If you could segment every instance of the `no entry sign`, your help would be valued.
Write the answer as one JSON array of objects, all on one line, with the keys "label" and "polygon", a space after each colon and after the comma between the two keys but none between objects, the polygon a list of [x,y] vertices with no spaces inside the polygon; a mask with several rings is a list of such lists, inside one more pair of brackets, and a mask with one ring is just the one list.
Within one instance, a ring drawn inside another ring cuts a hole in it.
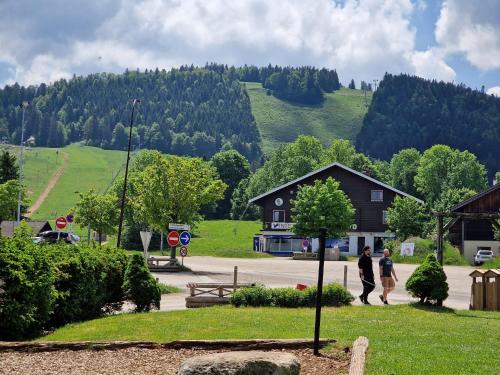
[{"label": "no entry sign", "polygon": [[168,233],[167,240],[168,245],[172,247],[176,246],[179,244],[180,238],[179,233],[176,231],[172,231]]},{"label": "no entry sign", "polygon": [[64,229],[66,227],[67,223],[67,222],[66,218],[61,216],[56,219],[56,227],[59,229]]}]

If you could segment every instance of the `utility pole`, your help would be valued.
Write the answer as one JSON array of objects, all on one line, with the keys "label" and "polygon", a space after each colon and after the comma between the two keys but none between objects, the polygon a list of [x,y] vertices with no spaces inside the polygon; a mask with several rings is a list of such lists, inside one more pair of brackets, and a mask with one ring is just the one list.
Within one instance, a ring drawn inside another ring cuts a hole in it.
[{"label": "utility pole", "polygon": [[373,91],[375,92],[377,88],[377,84],[379,80],[378,79],[374,79],[373,81],[374,85]]},{"label": "utility pole", "polygon": [[129,134],[127,155],[125,173],[122,195],[120,213],[118,230],[117,241],[117,248],[120,248],[122,230],[126,193],[128,173],[129,163],[130,159],[131,143],[132,132],[134,113],[135,108],[136,104],[140,103],[140,99],[133,99],[132,104],[132,109],[131,113],[130,122]]},{"label": "utility pole", "polygon": [[22,107],[22,113],[21,136],[20,148],[19,165],[19,178],[18,195],[17,214],[16,223],[18,226],[21,220],[22,188],[23,171],[23,167],[24,159],[23,161],[24,141],[25,119],[25,110],[29,105],[29,101],[23,101],[20,106]]}]

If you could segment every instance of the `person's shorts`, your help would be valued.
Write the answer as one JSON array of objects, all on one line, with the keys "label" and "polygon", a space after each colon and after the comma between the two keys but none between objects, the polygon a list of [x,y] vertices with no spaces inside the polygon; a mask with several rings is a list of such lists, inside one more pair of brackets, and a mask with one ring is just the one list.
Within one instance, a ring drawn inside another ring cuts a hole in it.
[{"label": "person's shorts", "polygon": [[393,288],[395,287],[395,283],[392,277],[382,277],[381,282],[382,280],[382,286],[385,288]]}]

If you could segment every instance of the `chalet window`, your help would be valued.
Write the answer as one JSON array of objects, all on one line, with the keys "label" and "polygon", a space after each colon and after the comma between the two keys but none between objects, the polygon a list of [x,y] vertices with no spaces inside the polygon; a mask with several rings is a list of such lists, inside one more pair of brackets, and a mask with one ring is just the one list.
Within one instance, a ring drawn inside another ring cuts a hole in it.
[{"label": "chalet window", "polygon": [[283,210],[273,210],[273,222],[285,222],[285,211]]},{"label": "chalet window", "polygon": [[387,224],[388,215],[388,211],[384,210],[382,212],[382,222],[383,224]]},{"label": "chalet window", "polygon": [[383,191],[381,190],[371,190],[371,201],[374,202],[382,202],[383,200]]}]

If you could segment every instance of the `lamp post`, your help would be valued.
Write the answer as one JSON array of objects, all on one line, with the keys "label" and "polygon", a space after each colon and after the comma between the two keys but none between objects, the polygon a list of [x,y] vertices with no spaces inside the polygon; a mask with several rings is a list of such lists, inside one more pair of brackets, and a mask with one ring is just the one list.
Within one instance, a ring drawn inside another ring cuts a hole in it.
[{"label": "lamp post", "polygon": [[21,209],[22,189],[23,167],[23,159],[24,143],[25,113],[26,108],[30,105],[28,101],[23,101],[20,106],[22,107],[22,113],[21,136],[20,148],[19,167],[19,179],[18,194],[17,217],[16,223],[19,225],[21,218]]},{"label": "lamp post", "polygon": [[136,104],[140,103],[140,99],[133,99],[132,104],[132,108],[130,120],[128,147],[126,164],[124,182],[122,194],[120,213],[118,230],[117,241],[117,248],[121,247],[120,246],[122,229],[123,223],[123,219],[125,203],[126,192],[128,173],[129,164],[131,147],[131,142],[133,122],[134,112]]}]

